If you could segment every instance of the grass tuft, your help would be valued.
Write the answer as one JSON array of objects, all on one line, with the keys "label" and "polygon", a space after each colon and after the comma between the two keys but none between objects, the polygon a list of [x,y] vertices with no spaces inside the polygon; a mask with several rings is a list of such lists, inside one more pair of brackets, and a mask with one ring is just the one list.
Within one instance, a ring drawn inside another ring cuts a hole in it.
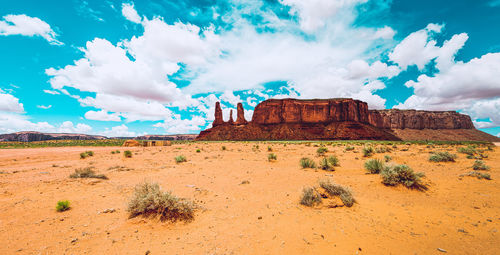
[{"label": "grass tuft", "polygon": [[364,165],[365,169],[370,173],[373,174],[378,174],[382,171],[384,167],[384,163],[380,160],[378,159],[371,159],[367,161],[366,161]]},{"label": "grass tuft", "polygon": [[352,195],[351,191],[348,188],[334,183],[329,180],[321,180],[319,183],[320,187],[324,189],[330,196],[339,196],[345,206],[350,207],[354,204],[355,200]]},{"label": "grass tuft", "polygon": [[429,161],[436,162],[454,162],[457,157],[457,155],[455,154],[451,154],[448,152],[434,152],[430,154]]},{"label": "grass tuft", "polygon": [[82,168],[76,169],[74,173],[69,176],[71,178],[94,178],[107,180],[108,178],[108,177],[102,174],[96,174],[95,171],[92,170],[93,167],[85,167],[87,168]]},{"label": "grass tuft", "polygon": [[61,200],[57,202],[56,209],[57,212],[62,212],[70,209],[70,202],[67,200]]},{"label": "grass tuft", "polygon": [[147,217],[159,216],[160,220],[174,222],[179,220],[184,221],[191,221],[194,217],[194,213],[195,207],[193,203],[185,199],[177,197],[170,192],[162,192],[158,184],[154,183],[145,183],[136,186],[135,191],[129,202],[127,210],[130,218],[136,217],[140,215]]},{"label": "grass tuft", "polygon": [[475,170],[488,170],[491,168],[485,164],[484,161],[480,160],[476,160],[473,165],[472,168]]},{"label": "grass tuft", "polygon": [[128,158],[132,158],[132,152],[128,150],[127,150],[125,151],[124,152],[124,157]]},{"label": "grass tuft", "polygon": [[364,147],[362,150],[363,156],[365,157],[369,157],[373,155],[374,154],[374,150],[373,147],[369,146],[368,147]]},{"label": "grass tuft", "polygon": [[386,162],[390,162],[392,159],[393,158],[389,155],[385,155],[384,157],[384,161]]},{"label": "grass tuft", "polygon": [[314,161],[308,158],[305,157],[300,160],[300,164],[302,168],[316,168],[316,165]]},{"label": "grass tuft", "polygon": [[490,174],[486,173],[483,173],[475,171],[472,171],[464,175],[468,176],[475,177],[479,179],[482,179],[491,180],[491,178]]},{"label": "grass tuft", "polygon": [[325,147],[319,147],[317,150],[317,155],[320,156],[324,155],[327,151],[328,153],[328,149]]},{"label": "grass tuft", "polygon": [[271,154],[268,154],[268,161],[276,161],[277,159],[277,155],[273,153],[269,153]]},{"label": "grass tuft", "polygon": [[303,191],[302,196],[300,200],[300,204],[311,207],[313,206],[321,203],[321,196],[315,189],[311,187],[306,187],[308,188],[304,188]]},{"label": "grass tuft", "polygon": [[412,170],[409,166],[405,165],[396,165],[384,167],[380,173],[382,177],[382,183],[386,185],[393,186],[400,184],[404,185],[408,188],[413,188],[421,190],[427,189],[423,183],[420,177],[426,176],[422,173],[417,173]]},{"label": "grass tuft", "polygon": [[177,156],[175,158],[176,163],[178,163],[187,162],[187,158],[185,156],[181,155]]}]

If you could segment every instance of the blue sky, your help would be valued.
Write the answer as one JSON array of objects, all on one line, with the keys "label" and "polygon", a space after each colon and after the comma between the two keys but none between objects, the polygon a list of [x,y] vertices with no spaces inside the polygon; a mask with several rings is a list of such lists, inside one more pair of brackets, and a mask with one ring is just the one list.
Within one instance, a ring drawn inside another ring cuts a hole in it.
[{"label": "blue sky", "polygon": [[146,133],[157,134],[196,133],[210,126],[216,101],[222,101],[225,119],[238,102],[243,102],[249,120],[256,104],[264,99],[290,97],[313,98],[350,97],[366,101],[372,109],[389,108],[435,110],[454,110],[471,115],[477,128],[495,135],[500,133],[500,0],[429,1],[349,0],[270,0],[172,1],[164,0],[142,1],[55,1],[20,0],[4,2],[0,11],[0,117],[0,133],[33,130],[47,132],[76,132],[114,136],[133,136]]}]

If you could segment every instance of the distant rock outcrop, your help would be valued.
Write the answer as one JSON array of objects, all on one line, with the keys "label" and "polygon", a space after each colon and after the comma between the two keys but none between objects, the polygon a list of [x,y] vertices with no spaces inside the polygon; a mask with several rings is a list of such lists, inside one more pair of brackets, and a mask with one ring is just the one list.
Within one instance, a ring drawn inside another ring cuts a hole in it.
[{"label": "distant rock outcrop", "polygon": [[[232,113],[228,122],[222,121],[222,112],[219,101],[216,103],[215,120],[211,128],[201,132],[196,140],[332,140],[336,139],[351,140],[429,140],[430,136],[434,140],[471,140],[498,141],[498,138],[475,129],[469,116],[452,111],[423,111],[390,109],[392,110],[369,110],[366,102],[345,98],[337,99],[314,99],[310,100],[288,99],[268,99],[256,105],[251,123],[244,120],[244,112],[242,104],[238,104],[238,116],[236,122],[232,122]],[[410,130],[420,130],[414,133]],[[458,138],[456,134],[461,134]]]},{"label": "distant rock outcrop", "polygon": [[148,135],[138,136],[133,139],[137,140],[193,140],[198,136],[195,134],[179,134],[175,135]]},{"label": "distant rock outcrop", "polygon": [[0,135],[0,141],[8,141],[29,142],[36,141],[57,140],[97,140],[108,139],[104,136],[94,135],[79,134],[61,133],[44,133],[32,131],[22,131],[24,132],[19,132],[8,134],[4,134]]}]

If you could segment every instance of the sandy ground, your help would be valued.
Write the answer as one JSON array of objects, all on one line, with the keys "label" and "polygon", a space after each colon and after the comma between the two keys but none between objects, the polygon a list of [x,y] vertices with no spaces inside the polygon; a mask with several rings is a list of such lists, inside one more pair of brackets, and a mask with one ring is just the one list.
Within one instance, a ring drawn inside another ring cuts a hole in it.
[{"label": "sandy ground", "polygon": [[[327,146],[331,155],[338,155],[341,165],[333,172],[299,168],[299,158],[306,156],[319,160],[315,154],[317,147],[295,144],[271,144],[278,158],[276,162],[267,162],[267,145],[261,143],[259,151],[251,150],[255,143],[197,143],[150,148],[132,148],[133,158],[125,159],[122,154],[110,154],[117,147],[86,148],[78,147],[0,150],[0,254],[144,254],[148,251],[152,254],[442,254],[444,250],[449,254],[500,254],[500,148],[495,148],[484,161],[491,167],[492,181],[458,176],[470,171],[473,161],[460,154],[456,163],[432,163],[427,160],[429,150],[448,150],[455,153],[455,147],[429,149],[424,146],[410,145],[408,151],[400,151],[405,145],[390,153],[394,162],[407,164],[415,170],[424,172],[430,189],[424,192],[398,187],[389,187],[382,185],[380,175],[365,175],[360,147],[354,152],[344,152],[342,147]],[[171,223],[141,218],[128,219],[127,204],[135,185],[146,181],[153,181],[177,195],[191,199],[204,208],[196,212],[195,220],[189,223]],[[352,207],[314,209],[302,206],[299,201],[303,187],[315,185],[319,179],[326,179],[351,187],[358,202]],[[110,180],[82,179],[67,178],[78,167],[94,166],[98,172],[108,176]],[[66,199],[71,202],[71,209],[64,212],[55,212],[56,201]],[[93,150],[96,156],[80,160],[79,152]],[[176,164],[173,158],[178,155],[186,155],[188,162]],[[110,208],[117,210],[110,213],[99,213]],[[122,170],[109,168],[114,166],[123,166]],[[376,154],[373,158],[382,158],[384,154]],[[224,151],[220,150],[222,145],[228,148]],[[250,184],[240,184],[247,179]]]}]

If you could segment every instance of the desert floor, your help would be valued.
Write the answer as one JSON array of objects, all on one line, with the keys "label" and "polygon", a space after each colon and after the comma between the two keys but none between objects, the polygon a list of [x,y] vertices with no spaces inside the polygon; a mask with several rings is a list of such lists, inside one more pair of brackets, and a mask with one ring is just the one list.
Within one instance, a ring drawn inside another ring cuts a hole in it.
[{"label": "desert floor", "polygon": [[[354,151],[344,151],[344,146],[327,146],[329,155],[339,156],[341,166],[332,172],[301,168],[298,161],[304,156],[319,161],[314,144],[248,143],[227,143],[191,143],[160,147],[137,148],[107,147],[76,147],[0,150],[0,254],[147,254],[272,254],[443,254],[500,254],[500,147],[486,152],[492,180],[481,180],[471,177],[459,177],[470,171],[474,160],[456,152],[456,146],[438,146],[429,149],[424,145],[400,145],[390,153],[376,154],[371,158],[381,158],[385,155],[391,155],[394,162],[411,166],[415,171],[424,172],[430,188],[424,192],[405,188],[384,186],[379,175],[366,174],[360,145]],[[146,181],[157,182],[163,189],[196,202],[199,206],[194,221],[171,223],[149,218],[128,218],[127,205],[136,185]],[[316,185],[319,179],[328,179],[351,188],[357,202],[353,207],[311,208],[300,205],[299,200],[304,187]],[[76,169],[93,165],[97,172],[108,176],[109,180],[68,178]],[[429,151],[449,151],[458,155],[457,161],[448,163],[428,162]],[[64,199],[71,201],[71,209],[64,212],[55,212],[56,201]],[[277,162],[267,162],[268,144],[277,156]],[[80,160],[79,154],[87,150],[94,150],[95,156]],[[173,157],[184,154],[189,161],[177,165]],[[123,153],[127,148],[134,152],[133,158],[124,158]],[[112,150],[119,149],[121,154],[111,154]],[[116,211],[104,213],[107,208]]]}]

